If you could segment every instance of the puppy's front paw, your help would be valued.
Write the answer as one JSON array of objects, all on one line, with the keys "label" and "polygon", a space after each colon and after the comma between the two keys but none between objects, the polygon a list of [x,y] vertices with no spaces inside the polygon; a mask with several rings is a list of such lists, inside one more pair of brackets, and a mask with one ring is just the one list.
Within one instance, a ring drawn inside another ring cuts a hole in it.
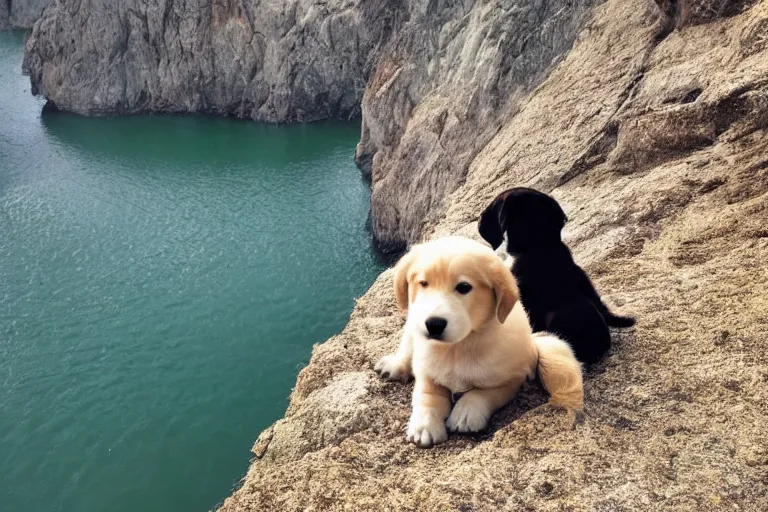
[{"label": "puppy's front paw", "polygon": [[393,380],[408,381],[411,377],[410,365],[408,361],[404,361],[396,354],[381,357],[373,369],[379,374],[381,378],[388,380]]},{"label": "puppy's front paw", "polygon": [[461,397],[455,405],[446,422],[448,429],[454,432],[476,432],[482,430],[487,426],[489,415],[484,401],[470,392]]},{"label": "puppy's front paw", "polygon": [[409,421],[406,437],[407,440],[421,447],[427,447],[444,442],[447,438],[447,433],[445,425],[442,419],[431,413],[417,410],[414,410]]}]

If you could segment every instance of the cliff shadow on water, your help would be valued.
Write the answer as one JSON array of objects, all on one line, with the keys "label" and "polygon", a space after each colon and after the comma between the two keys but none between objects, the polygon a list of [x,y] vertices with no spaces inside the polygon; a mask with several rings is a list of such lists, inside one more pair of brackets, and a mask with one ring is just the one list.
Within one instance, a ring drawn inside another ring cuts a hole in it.
[{"label": "cliff shadow on water", "polygon": [[106,157],[117,155],[149,160],[167,156],[170,148],[179,163],[211,162],[239,166],[252,166],[256,162],[290,161],[295,156],[302,162],[320,158],[329,152],[348,151],[359,133],[359,122],[324,121],[307,124],[279,125],[258,123],[226,117],[180,114],[138,115],[90,118],[54,110],[43,110],[41,122],[48,135],[63,144],[88,153],[101,154]]}]

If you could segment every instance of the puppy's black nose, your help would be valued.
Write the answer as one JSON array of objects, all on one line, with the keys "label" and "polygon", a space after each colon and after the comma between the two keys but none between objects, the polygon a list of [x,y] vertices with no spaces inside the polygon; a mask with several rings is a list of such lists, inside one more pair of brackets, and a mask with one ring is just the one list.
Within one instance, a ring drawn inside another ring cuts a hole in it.
[{"label": "puppy's black nose", "polygon": [[440,336],[445,329],[448,323],[446,319],[438,317],[431,317],[426,319],[425,323],[428,332],[430,336]]}]

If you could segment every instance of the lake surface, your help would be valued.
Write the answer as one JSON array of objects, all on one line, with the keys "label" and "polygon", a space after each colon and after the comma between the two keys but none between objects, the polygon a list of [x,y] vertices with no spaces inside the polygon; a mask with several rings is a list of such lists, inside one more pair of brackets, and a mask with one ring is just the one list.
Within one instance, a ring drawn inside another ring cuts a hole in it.
[{"label": "lake surface", "polygon": [[356,297],[362,295],[381,269],[372,252],[366,228],[369,192],[352,160],[360,126],[353,123],[276,127],[225,119],[168,116],[92,119],[63,114],[41,114],[42,102],[30,96],[28,79],[20,75],[24,34],[0,32],[0,507],[1,511],[72,512],[204,511],[222,501],[247,470],[251,446],[260,431],[283,415],[298,369],[308,361],[312,345],[343,329]]}]

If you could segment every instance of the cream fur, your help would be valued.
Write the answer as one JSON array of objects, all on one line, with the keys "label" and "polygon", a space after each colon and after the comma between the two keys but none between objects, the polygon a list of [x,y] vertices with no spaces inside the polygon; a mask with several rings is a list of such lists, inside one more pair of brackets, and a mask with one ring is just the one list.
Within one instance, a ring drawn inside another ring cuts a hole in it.
[{"label": "cream fur", "polygon": [[[543,384],[551,396],[551,403],[576,411],[582,408],[583,399],[581,367],[566,343],[549,334],[532,334],[526,314],[518,300],[517,286],[509,270],[489,247],[466,238],[448,237],[416,246],[397,264],[395,271],[395,291],[400,307],[409,313],[401,343],[396,353],[382,358],[375,367],[384,378],[404,380],[415,376],[412,413],[407,430],[407,439],[421,446],[429,446],[447,440],[447,431],[472,432],[485,428],[492,413],[513,399],[524,381],[533,377],[538,369]],[[447,320],[444,339],[431,339],[424,325],[426,318],[438,316]],[[472,290],[462,295],[455,289],[459,282],[471,284]],[[464,392],[451,411],[451,393]]]}]

